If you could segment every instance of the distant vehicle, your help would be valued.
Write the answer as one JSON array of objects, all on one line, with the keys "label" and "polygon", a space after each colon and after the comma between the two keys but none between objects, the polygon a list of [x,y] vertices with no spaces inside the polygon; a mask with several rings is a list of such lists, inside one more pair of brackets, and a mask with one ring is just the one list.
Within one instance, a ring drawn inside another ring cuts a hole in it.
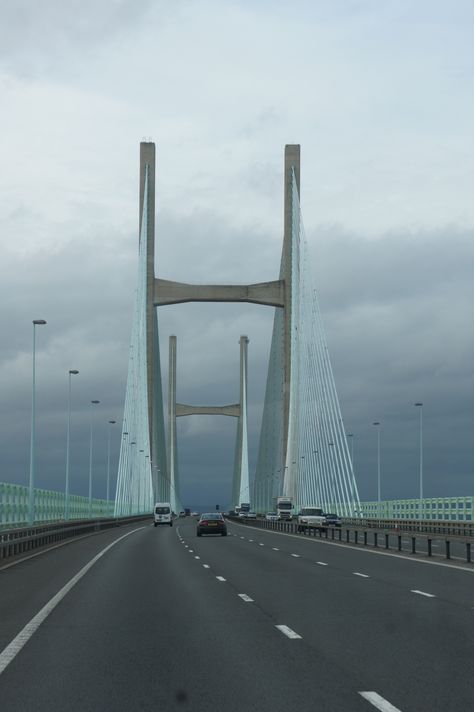
[{"label": "distant vehicle", "polygon": [[250,503],[241,503],[240,506],[240,511],[246,513],[250,511]]},{"label": "distant vehicle", "polygon": [[183,510],[182,509],[179,513],[179,517],[185,517],[186,515],[185,511]]},{"label": "distant vehicle", "polygon": [[185,508],[185,516],[190,516],[191,512],[190,508]]},{"label": "distant vehicle", "polygon": [[300,532],[304,532],[309,529],[313,529],[326,530],[326,518],[322,509],[322,508],[314,506],[308,506],[302,508],[298,516],[297,531]]},{"label": "distant vehicle", "polygon": [[199,512],[195,511],[193,511],[192,513],[191,511],[191,516],[199,516]]},{"label": "distant vehicle", "polygon": [[257,515],[256,512],[252,511],[250,511],[246,513],[246,518],[249,519],[257,519]]},{"label": "distant vehicle", "polygon": [[279,520],[287,520],[291,521],[293,515],[292,511],[293,509],[293,505],[291,497],[278,496],[273,499],[273,507],[275,512],[276,510]]},{"label": "distant vehicle", "polygon": [[240,518],[246,518],[247,516],[247,512],[241,511],[239,511],[237,515],[239,519]]},{"label": "distant vehicle", "polygon": [[171,527],[173,525],[172,520],[172,513],[171,506],[169,502],[156,502],[154,509],[154,527],[158,526],[160,524],[167,524]]},{"label": "distant vehicle", "polygon": [[197,524],[197,536],[199,537],[205,534],[220,534],[223,536],[227,536],[227,525],[222,515],[218,512],[213,512],[211,513],[203,513],[200,518]]},{"label": "distant vehicle", "polygon": [[279,520],[278,519],[278,514],[275,512],[267,512],[265,516],[265,519],[271,521]]},{"label": "distant vehicle", "polygon": [[336,514],[330,513],[325,513],[326,523],[329,526],[341,527],[342,526],[342,522],[340,517]]}]

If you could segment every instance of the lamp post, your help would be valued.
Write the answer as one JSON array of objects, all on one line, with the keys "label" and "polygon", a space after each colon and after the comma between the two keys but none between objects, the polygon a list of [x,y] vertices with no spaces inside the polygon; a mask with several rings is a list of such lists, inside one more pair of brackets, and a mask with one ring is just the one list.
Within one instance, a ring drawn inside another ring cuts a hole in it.
[{"label": "lamp post", "polygon": [[35,473],[35,329],[37,325],[46,325],[46,321],[42,319],[33,320],[33,344],[32,387],[32,398],[31,421],[30,452],[29,494],[28,503],[28,523],[30,526],[34,524],[34,495]]},{"label": "lamp post", "polygon": [[[89,518],[92,518],[92,462],[93,440],[93,424],[92,407],[91,407],[90,428],[90,446],[89,469],[89,514]],[[101,402],[98,400],[93,400],[90,402],[91,406],[95,405],[99,404]]]},{"label": "lamp post", "polygon": [[380,519],[381,511],[381,487],[380,464],[380,422],[377,421],[372,424],[377,427],[377,491],[378,511],[378,515]]},{"label": "lamp post", "polygon": [[109,420],[108,437],[107,461],[107,475],[106,496],[107,502],[109,501],[109,497],[110,475],[110,457],[111,435],[111,425],[116,424],[116,420]]},{"label": "lamp post", "polygon": [[419,422],[419,436],[420,440],[419,451],[419,500],[420,498],[419,507],[419,518],[422,519],[423,488],[423,414],[423,403],[418,402],[413,405],[419,408],[420,417]]},{"label": "lamp post", "polygon": [[70,437],[71,415],[71,376],[80,374],[78,370],[73,369],[68,371],[68,407],[67,430],[66,459],[65,488],[65,512],[64,516],[65,520],[69,520],[69,476],[70,454]]}]

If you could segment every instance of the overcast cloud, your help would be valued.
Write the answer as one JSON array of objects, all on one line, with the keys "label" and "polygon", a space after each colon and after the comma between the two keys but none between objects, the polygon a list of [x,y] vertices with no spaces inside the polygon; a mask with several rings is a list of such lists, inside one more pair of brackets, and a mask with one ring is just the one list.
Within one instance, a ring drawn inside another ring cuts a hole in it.
[{"label": "overcast cloud", "polygon": [[[37,330],[37,486],[61,488],[64,482],[67,378],[69,368],[81,370],[73,382],[71,473],[73,491],[87,493],[89,400],[101,399],[96,415],[95,495],[105,495],[106,421],[122,417],[137,254],[139,141],[147,136],[157,143],[156,275],[168,279],[213,283],[265,281],[277,278],[282,244],[284,144],[302,144],[302,209],[346,431],[354,434],[355,467],[362,500],[376,497],[376,419],[382,423],[382,497],[417,496],[419,415],[412,403],[424,401],[425,495],[474,494],[473,402],[474,204],[474,99],[473,4],[468,0],[449,4],[442,0],[191,1],[73,0],[6,0],[0,4],[0,212],[1,229],[0,480],[27,484],[30,434],[32,318],[46,318],[48,325]],[[161,308],[159,315],[164,390],[166,394],[168,336],[178,336],[178,399],[199,404],[226,404],[238,400],[238,337],[249,335],[250,465],[255,466],[273,312],[256,306],[190,304]],[[179,456],[185,502],[228,502],[236,424],[231,418],[204,417],[179,420]],[[113,438],[113,468],[118,462],[119,424]]]}]

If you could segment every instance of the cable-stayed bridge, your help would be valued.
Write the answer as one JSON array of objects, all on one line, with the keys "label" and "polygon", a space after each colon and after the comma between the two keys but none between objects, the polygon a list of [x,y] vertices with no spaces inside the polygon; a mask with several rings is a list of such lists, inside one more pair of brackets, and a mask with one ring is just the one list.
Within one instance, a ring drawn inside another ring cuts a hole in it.
[{"label": "cable-stayed bridge", "polygon": [[[235,416],[238,424],[231,501],[233,508],[244,500],[260,511],[271,509],[273,497],[281,495],[291,497],[296,507],[312,503],[348,517],[361,508],[322,323],[303,226],[300,203],[300,145],[286,145],[284,162],[284,227],[280,273],[276,281],[242,285],[196,285],[165,280],[155,274],[155,145],[149,141],[140,144],[140,216],[138,269],[115,509],[116,516],[151,510],[154,501],[170,501],[175,512],[182,508],[179,479],[176,417],[208,413]],[[193,301],[249,302],[273,308],[275,312],[256,471],[249,479],[247,428],[247,337],[241,337],[240,402],[231,406],[186,406],[176,403],[176,337],[170,340],[168,434],[166,438],[160,358],[157,307]]]}]

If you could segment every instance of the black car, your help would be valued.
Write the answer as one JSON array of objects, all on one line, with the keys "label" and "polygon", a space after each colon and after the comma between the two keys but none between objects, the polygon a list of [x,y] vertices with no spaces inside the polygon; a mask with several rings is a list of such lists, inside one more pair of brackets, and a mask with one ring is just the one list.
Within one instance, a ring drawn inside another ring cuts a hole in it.
[{"label": "black car", "polygon": [[221,513],[215,512],[210,513],[203,513],[197,523],[197,536],[199,537],[205,534],[219,534],[223,536],[227,536],[227,528],[226,523]]},{"label": "black car", "polygon": [[324,515],[326,519],[326,525],[328,526],[339,527],[343,526],[340,518],[337,514],[327,513]]}]

